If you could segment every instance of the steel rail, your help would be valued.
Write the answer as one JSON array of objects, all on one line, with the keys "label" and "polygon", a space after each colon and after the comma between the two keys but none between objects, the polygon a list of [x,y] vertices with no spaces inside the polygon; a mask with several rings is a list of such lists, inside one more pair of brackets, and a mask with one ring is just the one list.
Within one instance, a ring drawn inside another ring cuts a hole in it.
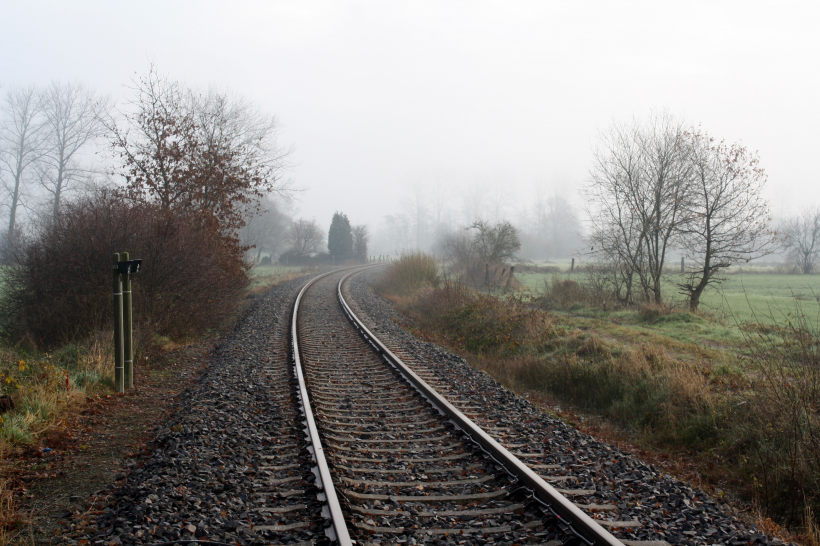
[{"label": "steel rail", "polygon": [[588,544],[599,546],[624,546],[621,542],[556,490],[471,420],[451,404],[432,387],[416,374],[367,328],[364,324],[354,313],[342,295],[343,282],[359,271],[354,271],[344,276],[338,283],[337,293],[340,304],[353,325],[367,341],[423,395],[441,412],[452,420],[452,422],[532,492],[533,498],[548,508],[571,532]]},{"label": "steel rail", "polygon": [[307,430],[313,449],[313,456],[319,473],[317,486],[325,495],[324,501],[329,513],[334,535],[328,538],[337,542],[339,546],[349,546],[353,545],[332,480],[311,407],[300,357],[299,340],[297,325],[299,305],[303,296],[309,287],[319,280],[340,270],[334,270],[318,276],[310,280],[300,291],[295,301],[293,308],[291,328],[291,338],[294,366],[298,382]]}]

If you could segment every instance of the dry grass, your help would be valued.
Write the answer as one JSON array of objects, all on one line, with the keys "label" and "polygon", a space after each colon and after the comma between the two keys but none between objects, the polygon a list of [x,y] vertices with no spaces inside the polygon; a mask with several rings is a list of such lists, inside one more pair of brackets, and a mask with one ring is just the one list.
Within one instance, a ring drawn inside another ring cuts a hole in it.
[{"label": "dry grass", "polygon": [[[106,391],[113,388],[113,344],[109,333],[98,332],[83,344],[70,344],[51,354],[31,354],[24,350],[6,347],[0,348],[0,391],[11,399],[15,408],[4,412],[0,418],[0,461],[42,443],[53,448],[59,448],[64,440],[61,430],[67,419],[77,414],[84,405],[88,395],[98,391]],[[20,513],[13,494],[13,481],[0,478],[0,546],[34,544],[33,539],[21,539],[19,529],[26,524],[26,517]]]},{"label": "dry grass", "polygon": [[273,266],[257,266],[251,271],[252,281],[250,294],[256,295],[260,295],[266,292],[274,286],[294,279],[317,270],[315,267],[303,267],[297,268]]},{"label": "dry grass", "polygon": [[439,270],[437,260],[432,256],[419,251],[403,252],[399,259],[391,264],[382,279],[382,285],[389,288],[390,292],[394,294],[404,294],[424,288],[437,287],[439,283]]},{"label": "dry grass", "polygon": [[0,416],[0,450],[7,452],[34,442],[54,425],[63,420],[83,405],[86,396],[91,392],[113,388],[113,349],[109,334],[98,333],[85,344],[71,344],[52,354],[30,356],[24,352],[6,348],[0,349],[0,377],[3,394],[10,396],[15,408]]},{"label": "dry grass", "polygon": [[805,509],[803,521],[804,521],[804,530],[796,537],[799,542],[805,546],[820,546],[820,526],[817,518],[808,504]]},{"label": "dry grass", "polygon": [[17,509],[12,490],[10,488],[8,480],[0,479],[0,546],[5,546],[11,544],[12,535],[12,531],[16,530],[21,524],[20,515]]}]

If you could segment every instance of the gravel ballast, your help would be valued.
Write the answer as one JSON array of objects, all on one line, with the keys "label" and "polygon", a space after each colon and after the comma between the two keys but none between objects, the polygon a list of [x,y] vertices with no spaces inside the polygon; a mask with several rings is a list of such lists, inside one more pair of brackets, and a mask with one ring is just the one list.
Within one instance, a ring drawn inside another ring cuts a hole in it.
[{"label": "gravel ballast", "polygon": [[287,356],[287,331],[290,306],[306,278],[277,286],[255,301],[228,337],[215,349],[209,366],[191,387],[180,394],[170,418],[156,427],[157,436],[148,446],[152,455],[143,460],[129,460],[107,508],[98,520],[98,532],[92,536],[62,538],[66,543],[99,544],[151,544],[166,541],[197,538],[238,544],[307,543],[324,538],[324,521],[317,498],[312,467]]}]

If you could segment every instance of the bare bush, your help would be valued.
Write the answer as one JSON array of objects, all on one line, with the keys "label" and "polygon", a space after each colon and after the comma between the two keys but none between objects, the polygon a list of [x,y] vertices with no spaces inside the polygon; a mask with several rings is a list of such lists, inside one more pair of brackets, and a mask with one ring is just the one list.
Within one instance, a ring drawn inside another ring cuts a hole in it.
[{"label": "bare bush", "polygon": [[554,273],[550,280],[544,280],[544,283],[542,295],[539,299],[539,304],[546,309],[568,309],[576,305],[587,303],[590,299],[589,294],[581,284],[575,280],[569,279],[563,279]]},{"label": "bare bush", "polygon": [[186,217],[152,204],[135,203],[109,192],[100,192],[74,202],[65,203],[54,220],[44,225],[33,237],[25,239],[10,249],[10,265],[2,270],[6,287],[2,303],[2,317],[6,330],[20,338],[28,338],[39,347],[50,348],[91,335],[95,331],[111,327],[111,254],[118,251],[129,251],[132,257],[144,259],[143,269],[133,281],[134,321],[139,328],[175,338],[192,335],[219,324],[236,309],[248,281],[243,261],[232,242],[200,227]]},{"label": "bare bush", "polygon": [[299,258],[303,259],[311,256],[319,252],[324,243],[324,235],[316,220],[307,220],[301,218],[291,225],[290,232],[290,248],[289,253]]},{"label": "bare bush", "polygon": [[446,235],[439,244],[442,254],[450,272],[456,275],[461,281],[474,286],[498,287],[509,285],[511,269],[505,262],[513,259],[521,245],[518,230],[507,221],[491,224],[484,221],[476,221],[468,229]]}]

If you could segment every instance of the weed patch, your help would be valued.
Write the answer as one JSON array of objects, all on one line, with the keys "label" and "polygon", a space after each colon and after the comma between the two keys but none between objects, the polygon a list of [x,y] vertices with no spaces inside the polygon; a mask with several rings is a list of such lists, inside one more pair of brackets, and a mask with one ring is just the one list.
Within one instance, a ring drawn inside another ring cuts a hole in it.
[{"label": "weed patch", "polygon": [[383,279],[383,286],[395,294],[404,294],[424,288],[436,288],[439,283],[439,275],[438,264],[433,256],[420,252],[407,252],[402,254],[400,258],[390,266]]},{"label": "weed patch", "polygon": [[501,298],[479,293],[466,286],[447,279],[439,287],[420,290],[412,297],[398,298],[394,294],[392,299],[411,315],[421,328],[443,335],[447,343],[469,352],[505,355],[515,355],[530,346],[523,342],[548,343],[553,326],[547,315],[529,307],[524,301],[515,297]]},{"label": "weed patch", "polygon": [[24,351],[0,347],[0,391],[8,398],[10,407],[0,418],[0,451],[6,452],[37,441],[37,437],[53,423],[63,418],[69,407],[81,405],[87,395],[99,390],[107,390],[113,387],[113,351],[109,335],[98,333],[85,344],[69,344],[53,354],[32,355]]}]

